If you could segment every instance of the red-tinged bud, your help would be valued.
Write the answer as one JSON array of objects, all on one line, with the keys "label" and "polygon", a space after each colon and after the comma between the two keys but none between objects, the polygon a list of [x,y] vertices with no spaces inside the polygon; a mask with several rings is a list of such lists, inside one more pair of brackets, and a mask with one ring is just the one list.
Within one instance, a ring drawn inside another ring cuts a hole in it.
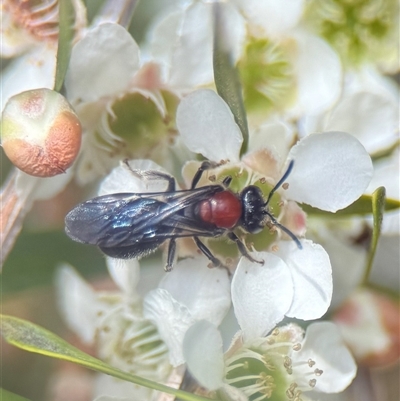
[{"label": "red-tinged bud", "polygon": [[367,290],[362,290],[353,294],[347,302],[335,312],[333,319],[340,329],[346,343],[359,363],[365,366],[375,367],[386,366],[399,360],[400,356],[400,310],[398,302],[383,295]]},{"label": "red-tinged bud", "polygon": [[65,98],[57,92],[47,89],[37,89],[20,93],[10,98],[4,109],[1,124],[1,140],[4,151],[14,165],[27,174],[40,177],[50,177],[62,173],[72,165],[80,149],[82,129],[78,118]]}]

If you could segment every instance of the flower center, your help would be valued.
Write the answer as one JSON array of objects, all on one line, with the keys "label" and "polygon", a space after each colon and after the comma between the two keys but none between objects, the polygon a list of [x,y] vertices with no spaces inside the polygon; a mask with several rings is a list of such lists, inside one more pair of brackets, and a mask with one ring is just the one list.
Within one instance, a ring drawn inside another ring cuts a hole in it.
[{"label": "flower center", "polygon": [[325,37],[345,60],[351,64],[358,64],[366,59],[373,60],[377,58],[388,58],[388,40],[392,37],[395,41],[397,37],[396,21],[398,13],[397,8],[397,2],[393,0],[328,0],[324,1],[310,1],[306,16],[312,24],[316,25],[321,34]]},{"label": "flower center", "polygon": [[39,0],[14,1],[10,0],[4,3],[5,10],[12,15],[13,20],[16,26],[22,27],[39,40],[43,40],[44,38],[53,40],[58,38],[58,1],[56,0],[49,1]]},{"label": "flower center", "polygon": [[102,123],[102,128],[107,132],[109,137],[119,140],[124,144],[125,152],[128,157],[134,157],[143,156],[156,158],[153,153],[165,151],[166,146],[165,142],[171,140],[176,131],[173,123],[177,103],[177,99],[172,95],[168,93],[162,93],[162,97],[166,110],[166,115],[162,115],[156,104],[150,99],[144,96],[139,92],[127,94],[113,103],[112,108],[106,118]]},{"label": "flower center", "polygon": [[275,329],[269,336],[255,340],[250,345],[245,345],[226,360],[226,383],[238,388],[252,401],[259,401],[264,399],[301,401],[302,392],[311,391],[316,385],[318,379],[324,372],[316,367],[316,363],[313,359],[303,360],[294,358],[297,362],[293,362],[292,356],[301,351],[302,346],[299,342],[287,341],[289,336],[281,333],[279,329]]},{"label": "flower center", "polygon": [[245,107],[249,111],[262,111],[265,118],[265,111],[274,108],[283,106],[290,98],[294,82],[292,68],[285,48],[278,44],[274,43],[267,39],[256,39],[252,38],[247,45],[244,55],[238,64],[243,86]]},{"label": "flower center", "polygon": [[158,379],[164,378],[170,368],[168,356],[168,348],[160,337],[157,328],[150,322],[141,318],[137,318],[131,313],[116,313],[114,312],[102,319],[98,337],[99,343],[99,348],[103,355],[99,355],[110,363],[134,373],[139,373],[147,377]]}]

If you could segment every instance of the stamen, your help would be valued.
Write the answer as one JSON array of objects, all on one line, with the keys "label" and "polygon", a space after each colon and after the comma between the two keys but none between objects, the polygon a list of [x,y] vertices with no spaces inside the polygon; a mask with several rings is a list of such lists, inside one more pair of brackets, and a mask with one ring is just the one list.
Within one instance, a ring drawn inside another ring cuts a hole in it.
[{"label": "stamen", "polygon": [[267,369],[271,371],[275,371],[276,370],[276,366],[270,362],[270,358],[267,357],[267,355],[264,355],[262,359],[263,359],[264,367],[265,365],[266,369]]},{"label": "stamen", "polygon": [[272,332],[271,334],[275,336],[277,336],[281,333],[280,332],[279,328],[275,328]]},{"label": "stamen", "polygon": [[148,362],[149,364],[153,364],[155,360],[158,360],[160,356],[164,356],[168,351],[168,349],[164,343],[160,343],[160,345],[156,347],[154,347],[147,352],[143,352],[137,356],[138,360],[141,361]]},{"label": "stamen", "polygon": [[292,366],[292,361],[290,357],[286,356],[284,358],[284,367],[287,368]]},{"label": "stamen", "polygon": [[230,383],[228,384],[237,383],[243,381],[254,379],[256,384],[258,385],[262,384],[263,380],[261,376],[262,372],[260,375],[250,375],[242,376],[230,379],[228,379],[226,380]]},{"label": "stamen", "polygon": [[234,365],[229,365],[226,369],[226,373],[228,373],[232,371],[233,370],[240,368],[244,369],[248,369],[248,362],[246,361],[243,363],[238,363]]},{"label": "stamen", "polygon": [[[241,380],[256,379],[255,383],[247,386],[241,387],[237,387],[249,398],[257,393],[261,393],[258,397],[253,399],[253,401],[260,400],[271,397],[274,389],[276,388],[273,376],[267,375],[264,371],[260,375],[256,376],[246,376],[241,378]],[[239,380],[238,379],[228,380],[227,381],[229,385],[234,382]]]},{"label": "stamen", "polygon": [[279,251],[279,246],[275,244],[275,245],[272,246],[271,249],[272,252],[276,252]]},{"label": "stamen", "polygon": [[323,372],[323,370],[317,369],[316,368],[314,372],[316,376],[321,376]]},{"label": "stamen", "polygon": [[295,351],[300,351],[302,347],[300,343],[296,343],[298,344],[293,345],[292,349]]},{"label": "stamen", "polygon": [[287,396],[289,400],[293,400],[295,397],[297,393],[296,389],[298,386],[296,382],[292,383],[286,391],[286,396]]},{"label": "stamen", "polygon": [[317,383],[316,379],[312,379],[309,381],[309,385],[312,389],[313,388],[316,386],[316,381]]},{"label": "stamen", "polygon": [[314,362],[311,358],[308,360],[308,365],[310,368],[314,366],[316,364],[315,360]]},{"label": "stamen", "polygon": [[267,337],[266,341],[269,345],[273,345],[275,343],[275,339],[271,338],[272,337]]},{"label": "stamen", "polygon": [[139,335],[138,337],[134,337],[132,340],[128,341],[134,345],[134,347],[138,348],[144,345],[148,345],[149,344],[157,341],[161,341],[160,337],[159,337],[158,333],[155,333],[154,335],[147,337],[143,337],[143,338],[139,340]]},{"label": "stamen", "polygon": [[234,363],[242,359],[249,358],[257,360],[261,362],[263,362],[263,355],[259,353],[246,348],[240,351],[236,354],[226,360],[226,365],[229,366]]}]

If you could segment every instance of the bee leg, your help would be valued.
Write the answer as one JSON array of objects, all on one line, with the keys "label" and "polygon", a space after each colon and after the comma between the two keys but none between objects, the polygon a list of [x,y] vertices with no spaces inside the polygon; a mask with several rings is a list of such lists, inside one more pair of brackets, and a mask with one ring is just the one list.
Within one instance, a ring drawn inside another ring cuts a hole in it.
[{"label": "bee leg", "polygon": [[210,161],[206,160],[205,162],[204,160],[194,176],[192,181],[191,188],[192,189],[194,189],[200,180],[204,172],[205,171],[209,169],[218,167],[221,164]]},{"label": "bee leg", "polygon": [[172,176],[166,173],[160,171],[154,170],[147,171],[137,170],[132,169],[130,165],[129,164],[128,159],[124,159],[123,162],[133,174],[135,177],[144,178],[150,180],[160,180],[162,179],[168,182],[168,186],[167,187],[166,192],[174,192],[176,189],[175,178]]},{"label": "bee leg", "polygon": [[172,270],[175,258],[176,248],[176,242],[174,238],[171,238],[169,242],[168,248],[167,261],[165,266],[164,269],[166,272],[170,272]]},{"label": "bee leg", "polygon": [[195,236],[193,238],[196,244],[200,250],[212,263],[215,267],[219,267],[223,265],[222,264],[219,259],[215,257],[212,253],[206,246],[203,242],[201,242],[199,238]]},{"label": "bee leg", "polygon": [[232,177],[231,176],[227,176],[223,179],[222,183],[225,188],[228,188],[232,180]]},{"label": "bee leg", "polygon": [[174,192],[176,189],[175,178],[169,174],[154,170],[149,170],[151,171],[147,171],[143,172],[143,176],[147,179],[154,179],[152,180],[162,179],[168,182],[168,185],[166,189],[166,192]]},{"label": "bee leg", "polygon": [[259,261],[259,260],[254,259],[249,253],[245,245],[237,236],[234,232],[230,231],[227,235],[228,235],[228,238],[235,242],[241,254],[249,260],[254,263],[258,263],[259,264],[264,265],[264,260]]}]

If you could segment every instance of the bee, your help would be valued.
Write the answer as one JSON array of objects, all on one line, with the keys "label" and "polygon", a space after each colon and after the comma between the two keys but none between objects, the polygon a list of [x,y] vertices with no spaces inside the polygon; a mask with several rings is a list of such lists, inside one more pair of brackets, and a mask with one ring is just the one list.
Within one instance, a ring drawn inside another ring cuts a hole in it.
[{"label": "bee", "polygon": [[205,171],[218,165],[209,161],[204,161],[193,178],[190,190],[176,190],[175,178],[161,171],[140,172],[142,176],[152,179],[165,180],[167,185],[165,192],[137,193],[118,193],[96,197],[78,205],[68,213],[65,219],[65,232],[74,241],[98,246],[102,252],[111,257],[123,259],[140,258],[150,254],[166,241],[169,241],[165,271],[172,271],[176,250],[176,238],[192,237],[200,251],[217,267],[222,266],[221,262],[200,239],[200,237],[217,238],[225,235],[236,244],[241,254],[252,262],[263,263],[254,259],[249,253],[246,247],[233,230],[240,227],[247,233],[255,234],[272,225],[278,227],[292,238],[300,250],[302,246],[298,238],[287,228],[278,222],[270,211],[268,205],[273,195],[289,175],[295,162],[291,160],[286,171],[265,200],[259,187],[252,185],[247,186],[238,195],[228,188],[233,178],[227,175],[220,184],[196,187]]}]

